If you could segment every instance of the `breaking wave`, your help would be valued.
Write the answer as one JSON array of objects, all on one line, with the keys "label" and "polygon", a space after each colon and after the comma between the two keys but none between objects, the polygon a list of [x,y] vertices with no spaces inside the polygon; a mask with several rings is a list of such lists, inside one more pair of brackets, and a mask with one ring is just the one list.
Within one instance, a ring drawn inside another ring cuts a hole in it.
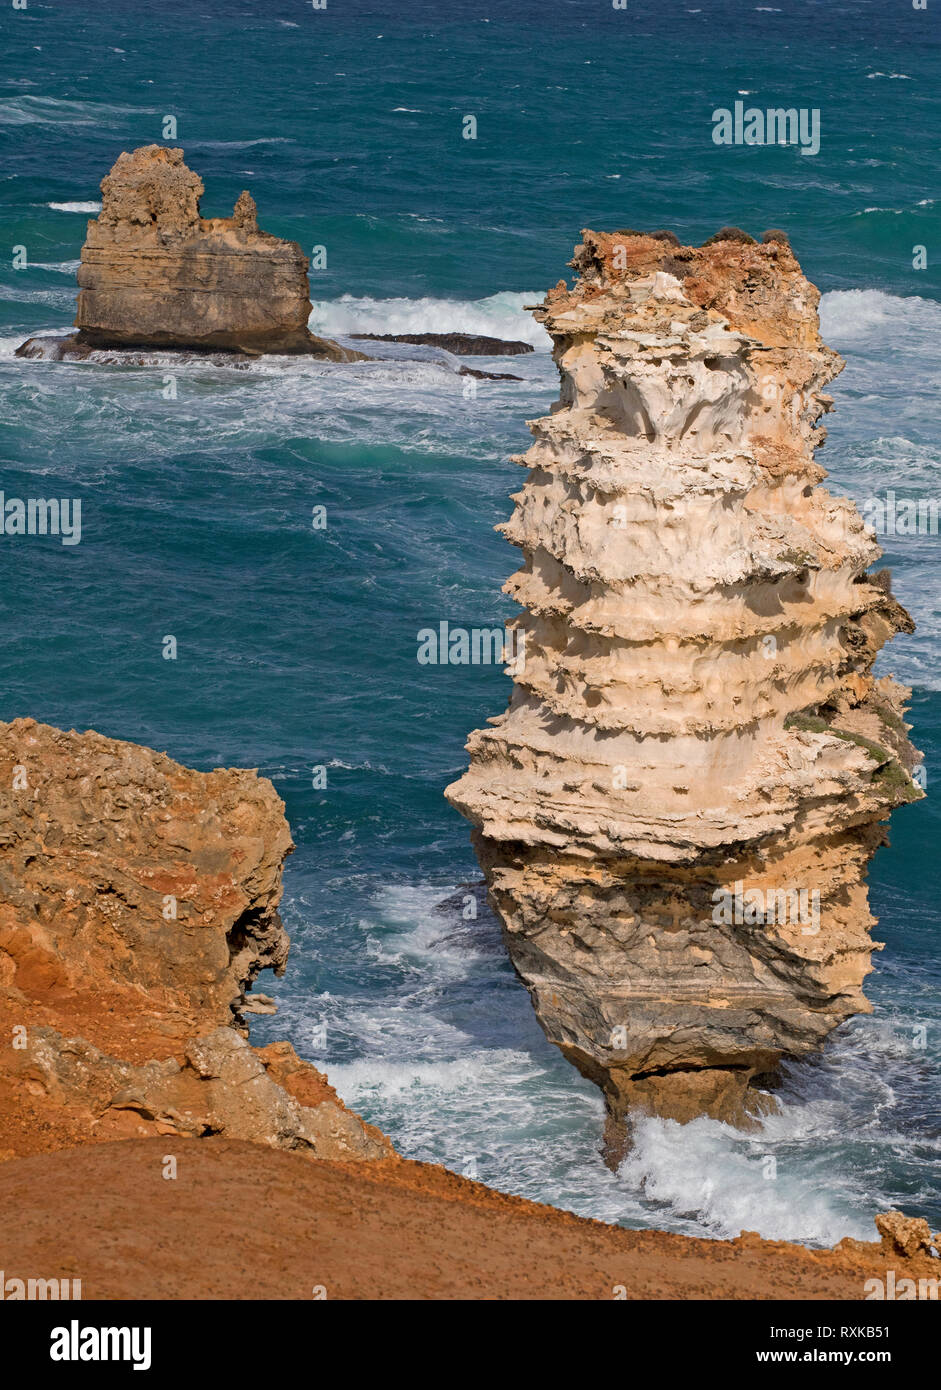
[{"label": "breaking wave", "polygon": [[380,299],[345,295],[336,300],[315,302],[309,322],[312,331],[328,336],[345,335],[362,332],[386,334],[459,332],[525,341],[538,350],[549,350],[550,338],[523,305],[537,303],[543,297],[538,293],[504,291],[479,300],[452,300],[430,297],[417,299],[401,298]]}]

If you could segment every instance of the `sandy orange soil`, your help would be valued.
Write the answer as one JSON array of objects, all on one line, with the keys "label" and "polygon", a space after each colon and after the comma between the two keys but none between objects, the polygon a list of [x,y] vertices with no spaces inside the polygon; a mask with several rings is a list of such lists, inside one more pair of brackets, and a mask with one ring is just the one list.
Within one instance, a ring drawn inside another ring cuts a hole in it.
[{"label": "sandy orange soil", "polygon": [[[312,1299],[318,1285],[332,1299],[613,1299],[619,1285],[628,1299],[860,1299],[864,1280],[887,1270],[932,1273],[937,1261],[885,1259],[877,1245],[816,1252],[747,1235],[731,1243],[696,1240],[659,1232],[623,1230],[501,1194],[433,1166],[404,1161],[338,1163],[311,1160],[239,1140],[181,1141],[158,1137],[89,1145],[0,1163],[0,1267],[8,1277],[80,1277],[83,1299]],[[177,1178],[163,1177],[164,1156],[172,1152],[177,1157]]]}]

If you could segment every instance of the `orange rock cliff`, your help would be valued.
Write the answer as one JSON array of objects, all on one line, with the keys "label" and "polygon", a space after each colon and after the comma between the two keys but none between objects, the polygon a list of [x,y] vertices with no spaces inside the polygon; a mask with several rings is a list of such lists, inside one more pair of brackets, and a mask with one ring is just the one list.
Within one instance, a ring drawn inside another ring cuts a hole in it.
[{"label": "orange rock cliff", "polygon": [[283,1041],[258,1050],[247,1042],[246,1015],[267,1009],[251,992],[261,970],[284,971],[289,943],[278,913],[283,861],[293,847],[283,805],[270,782],[246,770],[192,771],[149,749],[92,733],[64,732],[23,718],[0,728],[0,1014],[4,1043],[0,1056],[5,1144],[17,1154],[78,1142],[155,1135],[222,1135],[329,1158],[381,1158],[394,1153],[388,1140],[345,1108],[321,1074]]}]

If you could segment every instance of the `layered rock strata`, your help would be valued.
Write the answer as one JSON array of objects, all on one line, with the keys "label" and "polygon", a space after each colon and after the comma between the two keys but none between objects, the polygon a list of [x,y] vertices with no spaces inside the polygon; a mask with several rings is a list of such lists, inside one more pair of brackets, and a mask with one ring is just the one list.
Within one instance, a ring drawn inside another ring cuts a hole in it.
[{"label": "layered rock strata", "polygon": [[245,769],[190,770],[149,749],[90,733],[65,732],[22,718],[0,728],[0,1091],[12,1106],[36,1109],[35,1124],[68,1138],[222,1134],[334,1158],[390,1156],[390,1143],[344,1107],[319,1071],[299,1059],[287,1042],[256,1050],[247,1042],[246,1014],[270,1010],[251,993],[259,973],[267,968],[283,974],[289,943],[278,913],[283,860],[293,847],[282,803],[270,782]]},{"label": "layered rock strata", "polygon": [[[311,310],[307,276],[308,262],[299,245],[259,230],[255,200],[243,190],[230,218],[203,218],[198,204],[205,189],[201,179],[183,163],[183,150],[153,145],[122,153],[101,184],[102,208],[98,218],[90,221],[78,273],[77,335],[59,345],[59,356],[82,355],[83,350],[145,347],[249,353],[309,354],[337,361],[359,360],[363,355],[311,334],[306,326]],[[23,356],[42,355],[43,339],[32,339],[19,350]]]},{"label": "layered rock strata", "polygon": [[818,299],[780,232],[760,244],[729,228],[701,248],[683,247],[670,234],[586,233],[574,256],[575,287],[560,282],[535,313],[552,337],[563,387],[551,415],[530,424],[535,443],[519,461],[529,472],[504,533],[525,559],[505,588],[525,610],[515,622],[515,683],[508,709],[469,739],[470,770],[445,793],[468,818],[509,952],[547,1035],[606,1095],[611,1157],[624,1150],[633,1108],[684,1121],[703,1113],[742,1125],[762,1109],[780,1062],[816,1051],[838,1023],[869,1008],[862,991],[873,947],[864,873],[891,809],[921,795],[910,774],[917,756],[906,735],[903,688],[871,672],[885,639],[912,626],[882,574],[865,573],[881,552],[851,501],[827,493],[813,452],[826,436],[817,421],[833,403],[823,390],[844,364],[818,336]]}]

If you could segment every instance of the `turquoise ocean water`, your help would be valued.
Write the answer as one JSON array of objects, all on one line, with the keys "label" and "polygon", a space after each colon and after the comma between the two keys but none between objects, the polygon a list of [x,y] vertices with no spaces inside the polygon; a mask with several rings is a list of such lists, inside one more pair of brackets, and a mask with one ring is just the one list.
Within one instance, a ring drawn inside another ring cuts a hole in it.
[{"label": "turquoise ocean water", "polygon": [[[284,916],[295,943],[286,979],[259,987],[277,995],[281,1014],[254,1027],[257,1041],[285,1035],[408,1155],[472,1171],[489,1184],[606,1219],[718,1236],[748,1230],[821,1242],[871,1234],[870,1213],[896,1204],[941,1226],[938,1169],[941,988],[933,783],[941,740],[941,536],[897,537],[885,546],[898,594],[920,624],[881,663],[913,687],[912,718],[927,770],[929,799],[899,812],[870,877],[883,951],[869,985],[875,1012],[840,1029],[822,1057],[789,1070],[782,1113],[749,1138],[705,1119],[685,1128],[649,1120],[629,1161],[615,1176],[598,1159],[601,1099],[544,1040],[488,914],[464,922],[456,889],[479,876],[463,822],[441,795],[464,765],[465,735],[505,705],[509,683],[497,668],[418,666],[416,632],[437,622],[490,627],[513,611],[499,589],[518,557],[493,531],[522,476],[508,460],[558,392],[544,337],[523,309],[563,275],[581,227],[668,227],[697,242],[724,224],[786,228],[807,273],[823,290],[824,336],[847,358],[823,459],[837,492],[937,497],[941,483],[937,345],[941,336],[939,7],[861,0],[852,3],[632,0],[622,12],[598,0],[496,0],[471,6],[242,0],[89,5],[30,0],[27,11],[0,11],[4,55],[0,80],[0,394],[4,432],[0,484],[7,495],[81,497],[82,544],[0,536],[0,718],[22,715],[144,742],[194,766],[257,765],[284,797],[298,848],[286,867]],[[152,142],[180,145],[205,182],[204,214],[226,215],[243,186],[253,191],[265,229],[327,250],[327,269],[312,273],[313,328],[330,333],[460,329],[530,339],[533,356],[475,364],[524,379],[483,383],[469,400],[454,361],[433,353],[350,366],[268,359],[246,369],[158,358],[144,368],[26,362],[11,355],[23,337],[71,324],[78,256],[101,179],[121,150]],[[714,147],[710,113],[735,101],[820,109],[821,150]],[[161,659],[164,635],[177,636],[178,660]],[[461,139],[465,115],[477,116],[477,141]],[[315,505],[327,507],[327,530],[310,527]],[[27,248],[28,268],[13,270],[13,247]],[[927,248],[928,268],[911,268],[917,245]],[[162,140],[165,116],[176,117],[177,138]],[[327,788],[312,787],[315,766],[327,767]]]}]

